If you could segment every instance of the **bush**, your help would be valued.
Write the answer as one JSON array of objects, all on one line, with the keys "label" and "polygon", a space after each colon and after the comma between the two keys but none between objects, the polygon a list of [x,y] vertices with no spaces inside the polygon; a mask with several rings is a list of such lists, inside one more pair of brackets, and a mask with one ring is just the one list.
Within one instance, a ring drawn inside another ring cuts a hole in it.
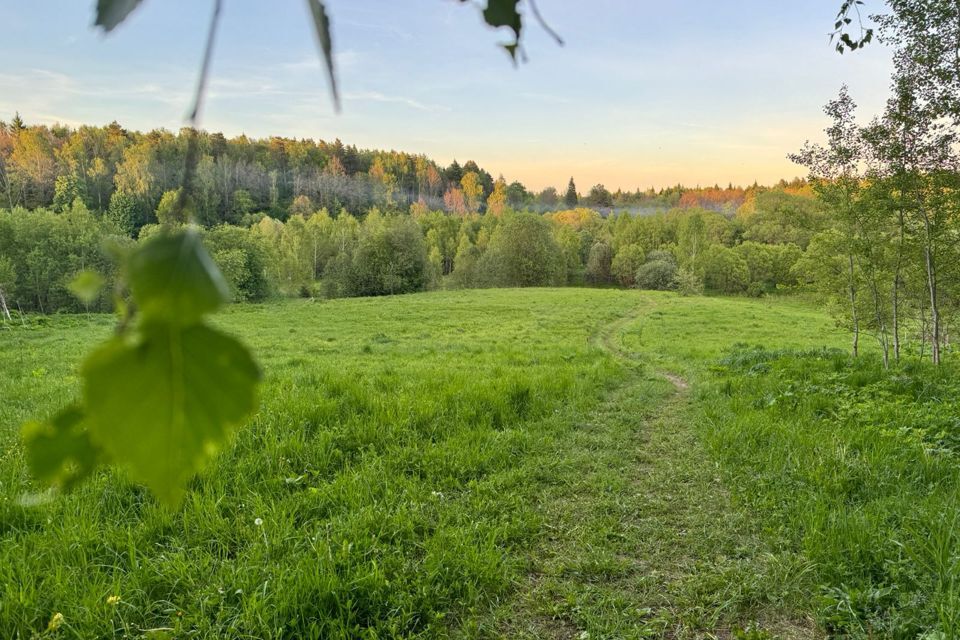
[{"label": "bush", "polygon": [[269,297],[274,288],[267,276],[268,257],[266,248],[261,238],[248,229],[229,225],[222,225],[204,232],[204,242],[228,283],[236,301],[258,301]]},{"label": "bush", "polygon": [[643,264],[645,260],[645,253],[642,247],[635,244],[632,244],[621,247],[612,260],[611,269],[612,274],[616,281],[623,286],[630,287],[634,286],[636,282],[636,275],[638,270]]},{"label": "bush", "polygon": [[747,262],[737,253],[733,250],[720,245],[710,245],[703,259],[705,285],[712,290],[724,293],[738,293],[744,291],[749,283],[750,277]]},{"label": "bush", "polygon": [[646,258],[646,262],[649,263],[661,261],[667,262],[676,266],[676,256],[670,251],[657,249],[650,251]]},{"label": "bush", "polygon": [[525,213],[506,215],[491,237],[488,248],[477,264],[479,283],[488,286],[547,286],[563,284],[565,279],[565,266],[561,251],[553,236],[550,223],[538,215]]},{"label": "bush", "polygon": [[464,288],[470,287],[475,284],[477,264],[480,256],[480,251],[471,241],[469,237],[466,233],[462,233],[459,240],[458,249],[454,259],[454,267],[451,276],[451,281],[453,285]]},{"label": "bush", "polygon": [[[71,207],[59,214],[43,209],[29,211],[22,209],[0,210],[0,256],[4,256],[12,267],[5,279],[12,280],[3,286],[7,304],[24,310],[48,313],[60,311],[110,311],[113,303],[112,293],[117,271],[115,262],[104,249],[108,245],[120,246],[130,241],[113,222],[90,213],[79,199]],[[68,289],[68,284],[82,270],[94,270],[106,280],[98,297],[88,304],[81,303]]]},{"label": "bush", "polygon": [[675,262],[664,260],[656,260],[654,261],[645,263],[638,268],[635,275],[635,286],[640,289],[657,290],[666,290],[670,289],[673,283],[677,270]]},{"label": "bush", "polygon": [[603,241],[598,241],[593,244],[590,250],[585,270],[585,277],[588,283],[599,285],[608,284],[613,281],[612,272],[612,267],[613,253],[610,245]]},{"label": "bush", "polygon": [[759,298],[765,296],[766,290],[762,283],[758,282],[751,282],[748,286],[746,292],[747,296],[755,298]]},{"label": "bush", "polygon": [[793,271],[794,265],[803,257],[803,253],[796,244],[770,245],[747,240],[734,249],[746,262],[749,272],[750,282],[763,284],[766,289],[772,289],[781,284],[788,285],[796,285],[797,279]]},{"label": "bush", "polygon": [[398,216],[380,217],[368,217],[362,227],[360,237],[349,274],[349,295],[362,296],[392,295],[423,290],[429,282],[430,268],[424,239],[418,224],[409,216]]},{"label": "bush", "polygon": [[702,295],[704,291],[704,281],[698,274],[691,270],[686,268],[681,268],[677,270],[672,283],[674,289],[683,296],[691,296]]}]

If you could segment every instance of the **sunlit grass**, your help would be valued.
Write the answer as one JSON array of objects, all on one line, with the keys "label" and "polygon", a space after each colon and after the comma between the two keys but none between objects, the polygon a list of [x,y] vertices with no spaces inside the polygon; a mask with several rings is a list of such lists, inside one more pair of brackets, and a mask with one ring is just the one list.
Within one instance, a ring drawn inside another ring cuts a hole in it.
[{"label": "sunlit grass", "polygon": [[593,331],[634,307],[640,293],[528,290],[244,306],[231,309],[219,321],[250,343],[265,369],[261,412],[209,470],[194,482],[184,508],[169,514],[117,474],[105,474],[78,492],[41,506],[22,507],[21,497],[37,491],[25,470],[15,431],[21,420],[46,415],[77,392],[76,365],[92,340],[108,335],[110,320],[101,316],[50,318],[50,326],[3,331],[0,357],[3,436],[0,560],[0,636],[43,630],[54,613],[63,613],[63,627],[85,638],[163,628],[204,634],[313,637],[434,634],[510,589],[524,561],[521,551],[542,525],[530,502],[540,483],[537,461],[573,428],[575,414],[589,410],[622,375],[622,365],[589,341]]},{"label": "sunlit grass", "polygon": [[216,321],[251,344],[265,370],[261,411],[208,470],[193,482],[184,508],[171,514],[119,473],[103,473],[75,494],[47,499],[27,476],[16,431],[20,421],[45,415],[77,394],[76,366],[92,342],[110,334],[111,318],[96,315],[41,318],[31,326],[0,330],[0,638],[44,633],[66,637],[138,637],[157,629],[177,636],[334,638],[393,637],[701,637],[750,627],[754,637],[816,637],[823,629],[860,636],[914,635],[926,630],[955,628],[960,609],[953,514],[958,487],[951,376],[911,364],[885,374],[873,358],[847,361],[848,336],[825,315],[799,299],[688,298],[654,292],[543,289],[442,292],[387,298],[232,306]]}]

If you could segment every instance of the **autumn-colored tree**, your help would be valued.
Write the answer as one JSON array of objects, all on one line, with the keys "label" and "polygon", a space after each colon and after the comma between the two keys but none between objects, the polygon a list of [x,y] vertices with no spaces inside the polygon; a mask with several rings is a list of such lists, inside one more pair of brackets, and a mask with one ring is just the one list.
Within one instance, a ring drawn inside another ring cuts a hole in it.
[{"label": "autumn-colored tree", "polygon": [[25,127],[23,128],[14,128],[13,147],[8,162],[8,167],[13,185],[13,191],[19,195],[15,199],[30,208],[41,206],[50,202],[53,196],[57,170],[52,136],[45,127]]},{"label": "autumn-colored tree", "polygon": [[314,213],[315,209],[314,204],[308,196],[304,195],[298,195],[293,201],[289,209],[290,216],[300,216],[305,219],[310,217]]},{"label": "autumn-colored tree", "polygon": [[706,188],[688,189],[684,191],[679,200],[679,207],[684,208],[698,208],[713,211],[731,213],[743,205],[746,199],[746,190],[730,185],[726,188],[721,188],[717,186]]},{"label": "autumn-colored tree", "polygon": [[564,210],[545,214],[546,218],[553,221],[558,224],[572,227],[578,231],[597,224],[602,220],[599,214],[592,209],[586,208],[576,208],[578,209]]},{"label": "autumn-colored tree", "polygon": [[480,181],[480,177],[478,173],[471,171],[465,173],[460,182],[461,188],[468,212],[474,213],[479,211],[482,203],[483,187]]},{"label": "autumn-colored tree", "polygon": [[508,204],[507,183],[501,175],[494,184],[494,188],[487,200],[487,213],[498,217],[503,215],[507,208]]},{"label": "autumn-colored tree", "polygon": [[463,192],[459,187],[452,186],[444,194],[444,206],[447,212],[459,215],[465,215],[469,212]]}]

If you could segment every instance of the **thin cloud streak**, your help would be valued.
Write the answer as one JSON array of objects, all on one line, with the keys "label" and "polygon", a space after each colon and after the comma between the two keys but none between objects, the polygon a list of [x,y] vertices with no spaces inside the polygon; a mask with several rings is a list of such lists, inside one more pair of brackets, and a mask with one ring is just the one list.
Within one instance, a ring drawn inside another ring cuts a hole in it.
[{"label": "thin cloud streak", "polygon": [[351,92],[345,93],[343,97],[345,101],[361,102],[375,102],[395,104],[401,104],[417,110],[431,113],[440,112],[451,112],[452,108],[442,105],[426,104],[408,97],[387,95],[373,91],[363,91],[361,92]]}]

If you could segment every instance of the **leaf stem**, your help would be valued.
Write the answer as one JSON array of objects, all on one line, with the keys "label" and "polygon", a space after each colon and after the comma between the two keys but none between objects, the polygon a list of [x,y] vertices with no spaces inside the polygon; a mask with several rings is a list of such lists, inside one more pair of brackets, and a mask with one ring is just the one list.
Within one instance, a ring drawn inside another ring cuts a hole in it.
[{"label": "leaf stem", "polygon": [[195,98],[193,107],[188,118],[191,125],[195,127],[198,121],[199,115],[206,89],[213,49],[222,6],[222,0],[214,0],[214,8],[208,32],[207,40],[195,94]]}]

